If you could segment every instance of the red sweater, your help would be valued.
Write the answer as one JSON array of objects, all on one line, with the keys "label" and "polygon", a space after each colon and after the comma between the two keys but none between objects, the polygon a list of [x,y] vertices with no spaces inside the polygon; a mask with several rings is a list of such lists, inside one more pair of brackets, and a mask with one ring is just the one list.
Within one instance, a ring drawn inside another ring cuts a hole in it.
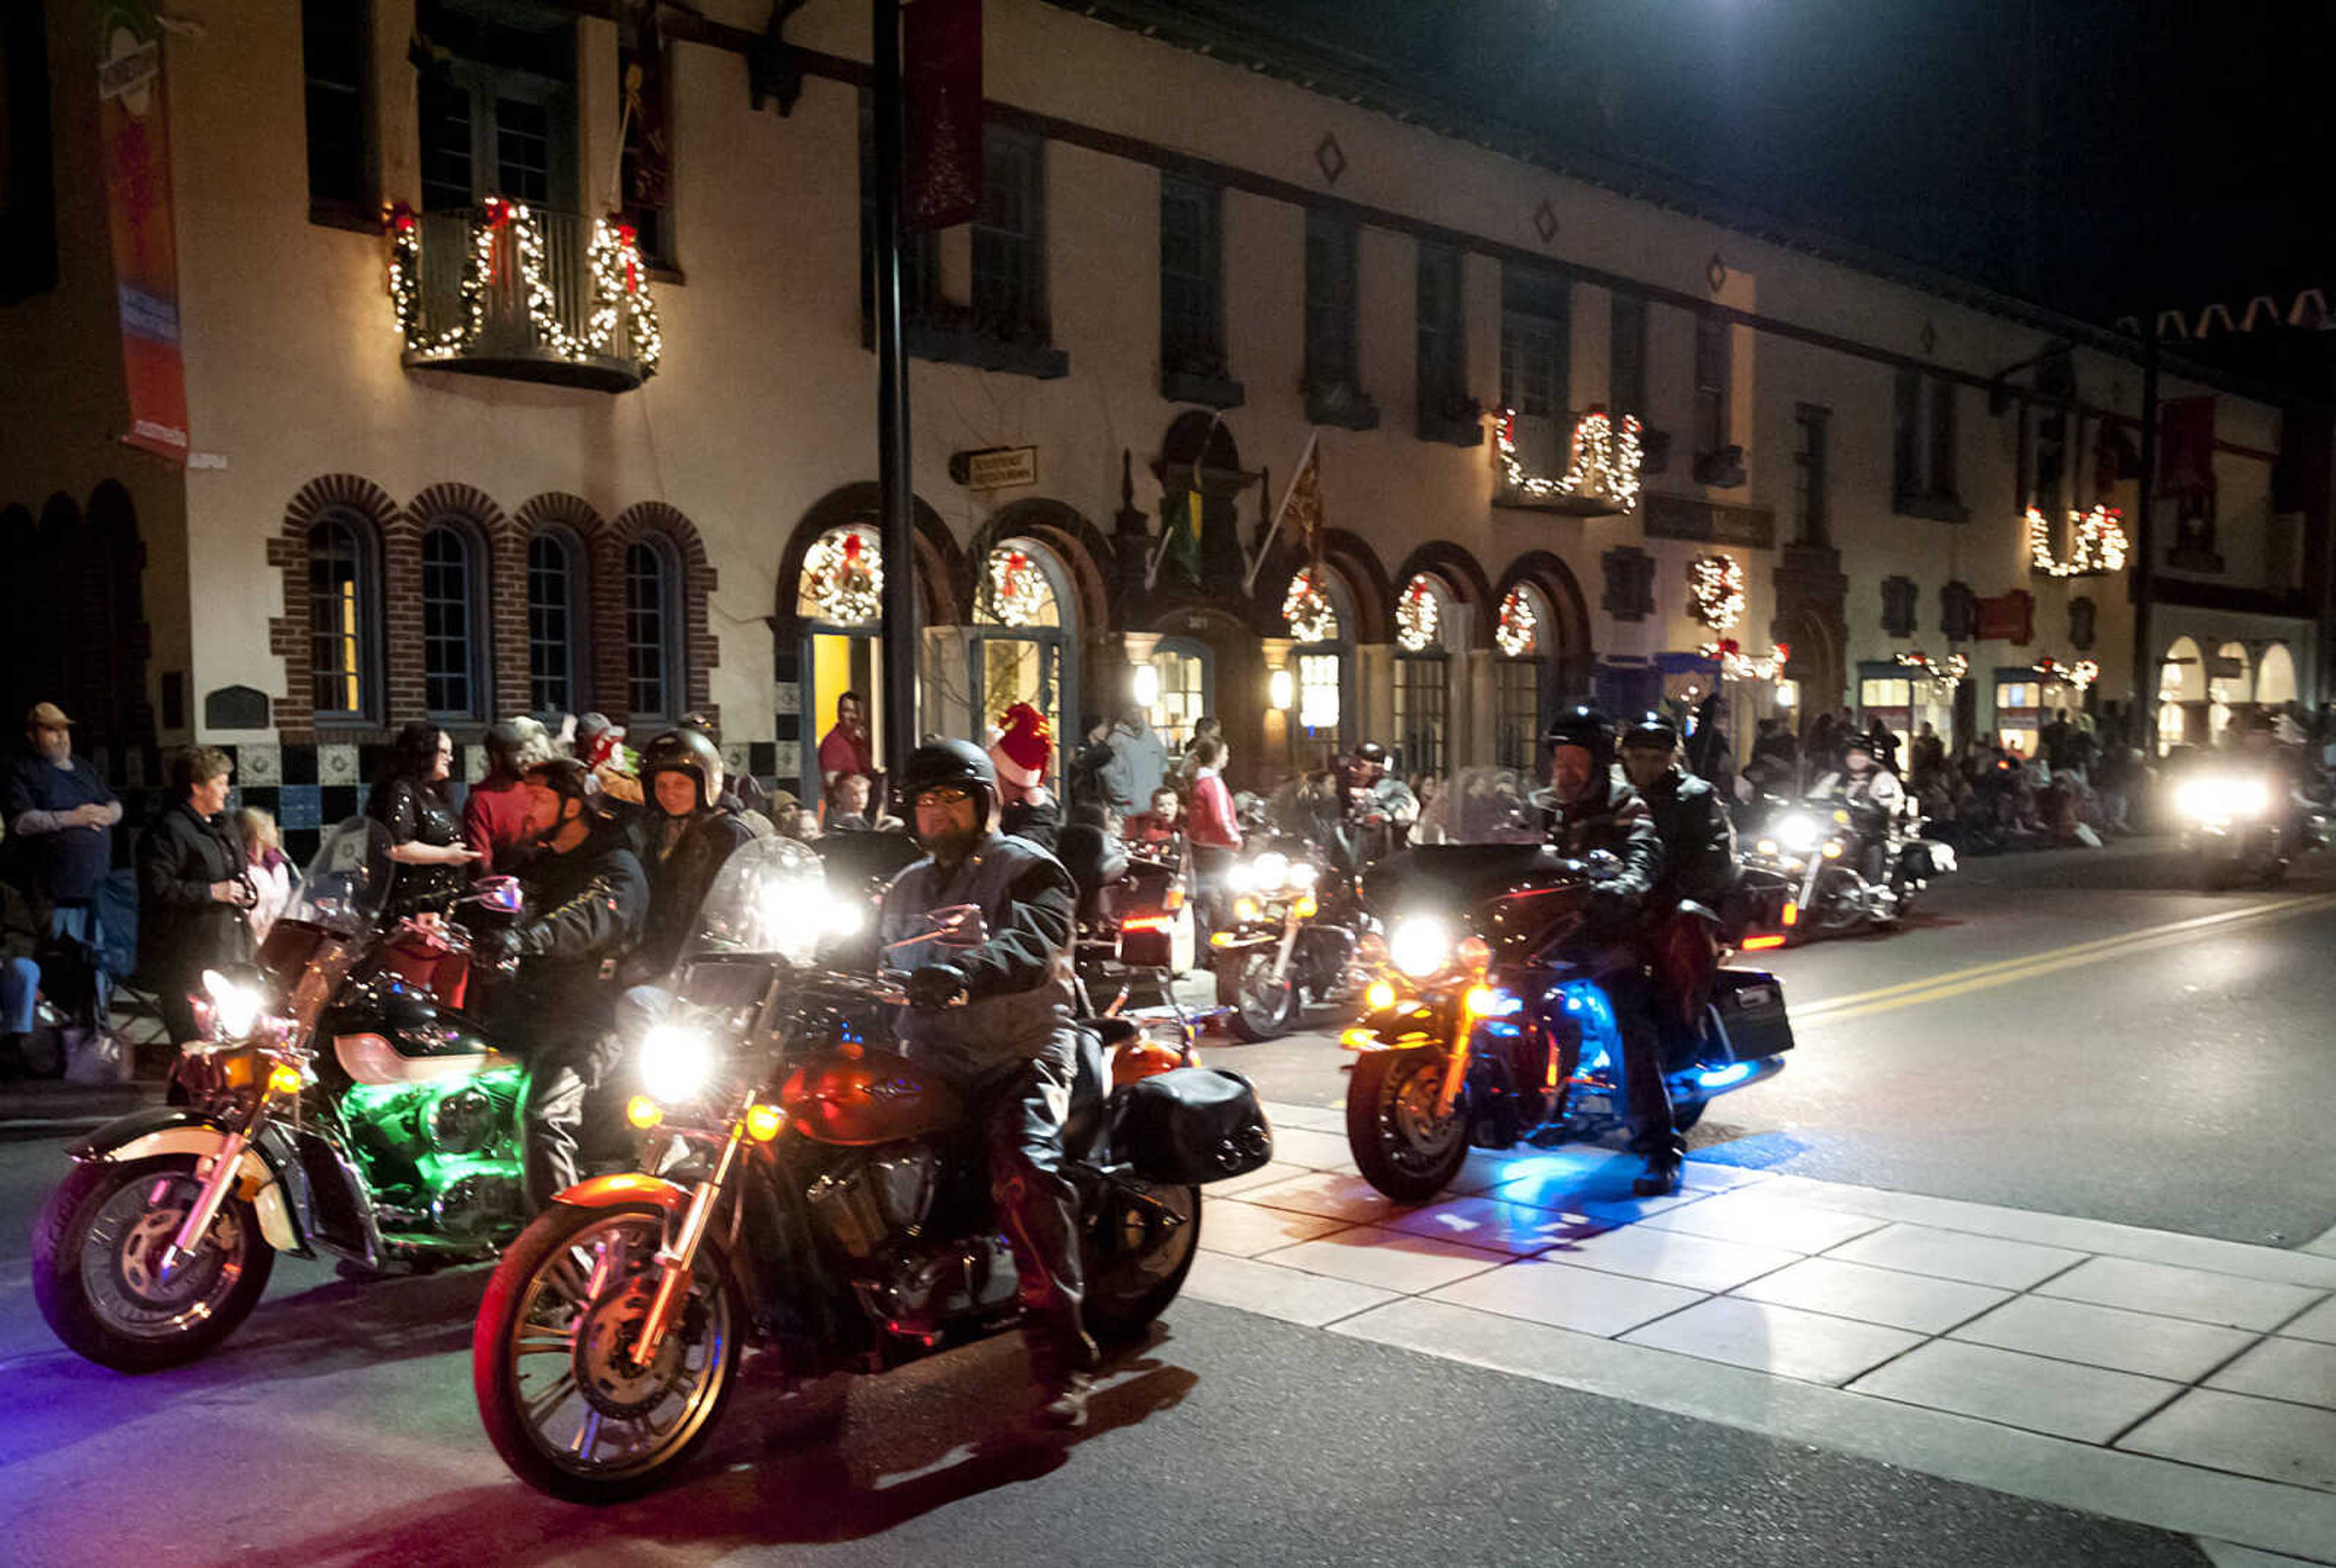
[{"label": "red sweater", "polygon": [[518,846],[524,835],[527,797],[518,779],[482,781],[470,789],[463,808],[464,841],[468,847],[479,852],[482,858],[469,868],[468,874],[481,877],[495,872],[498,855],[508,861],[510,851]]},{"label": "red sweater", "polygon": [[1187,837],[1194,844],[1239,849],[1242,841],[1234,813],[1231,795],[1221,776],[1210,772],[1200,776],[1192,785],[1188,808]]}]

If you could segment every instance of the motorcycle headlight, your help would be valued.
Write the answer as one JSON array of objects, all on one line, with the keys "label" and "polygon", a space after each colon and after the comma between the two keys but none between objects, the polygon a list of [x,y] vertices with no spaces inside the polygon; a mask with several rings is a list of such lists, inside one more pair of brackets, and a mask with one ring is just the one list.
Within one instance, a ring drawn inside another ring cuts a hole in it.
[{"label": "motorcycle headlight", "polygon": [[1429,915],[1397,920],[1389,936],[1389,957],[1400,971],[1418,980],[1431,977],[1450,965],[1455,955],[1455,939],[1452,927],[1443,919]]},{"label": "motorcycle headlight", "polygon": [[1792,852],[1806,855],[1817,847],[1824,835],[1823,824],[1811,813],[1795,813],[1786,815],[1776,825],[1775,839]]},{"label": "motorcycle headlight", "polygon": [[230,980],[216,969],[206,969],[202,976],[202,985],[210,1003],[216,1033],[222,1038],[240,1039],[252,1034],[265,1008],[265,998],[257,988]]},{"label": "motorcycle headlight", "polygon": [[1290,865],[1287,855],[1278,852],[1267,852],[1257,856],[1251,863],[1252,885],[1261,889],[1278,888],[1284,881]]},{"label": "motorcycle headlight", "polygon": [[1252,891],[1258,886],[1257,870],[1253,862],[1247,861],[1237,861],[1226,871],[1226,881],[1231,890],[1239,892]]},{"label": "motorcycle headlight", "polygon": [[1314,887],[1319,878],[1319,868],[1309,862],[1299,861],[1290,864],[1286,876],[1286,886],[1299,891],[1309,890]]},{"label": "motorcycle headlight", "polygon": [[842,939],[859,935],[866,929],[871,912],[864,903],[850,899],[842,899],[828,904],[825,912],[826,935]]},{"label": "motorcycle headlight", "polygon": [[2268,793],[2260,781],[2202,776],[2185,781],[2176,793],[2177,806],[2185,815],[2198,819],[2223,821],[2262,814],[2268,805]]},{"label": "motorcycle headlight", "polygon": [[713,1041],[701,1029],[686,1025],[661,1023],[646,1031],[639,1048],[639,1080],[645,1094],[664,1103],[689,1100],[700,1093],[712,1078],[715,1063]]}]

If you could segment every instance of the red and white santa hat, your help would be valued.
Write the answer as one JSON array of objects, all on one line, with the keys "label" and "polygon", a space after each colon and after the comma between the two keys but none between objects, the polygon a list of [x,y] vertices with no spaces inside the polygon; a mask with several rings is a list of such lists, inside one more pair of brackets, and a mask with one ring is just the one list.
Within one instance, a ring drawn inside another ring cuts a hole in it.
[{"label": "red and white santa hat", "polygon": [[1023,789],[1034,789],[1043,784],[1052,755],[1051,733],[1046,717],[1028,703],[1017,702],[1006,710],[993,732],[988,750],[1002,780]]}]

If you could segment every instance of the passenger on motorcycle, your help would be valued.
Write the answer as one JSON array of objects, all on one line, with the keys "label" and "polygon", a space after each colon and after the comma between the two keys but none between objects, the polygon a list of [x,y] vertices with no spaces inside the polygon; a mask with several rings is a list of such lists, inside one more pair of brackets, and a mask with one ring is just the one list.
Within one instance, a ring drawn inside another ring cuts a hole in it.
[{"label": "passenger on motorcycle", "polygon": [[1063,821],[1057,799],[1046,784],[1053,751],[1050,729],[1045,716],[1028,703],[1015,703],[1005,711],[988,754],[998,779],[1001,805],[999,832],[1025,840],[1052,852]]},{"label": "passenger on motorcycle", "polygon": [[496,1037],[511,1040],[530,1061],[530,1095],[525,1115],[527,1192],[538,1210],[579,1177],[578,1153],[587,1096],[607,1067],[619,965],[639,938],[649,902],[649,883],[622,827],[598,807],[582,762],[555,757],[530,766],[522,777],[528,796],[527,828],[535,852],[521,874],[530,919],[493,932],[481,950],[519,960],[516,979],[496,991]]},{"label": "passenger on motorcycle", "polygon": [[1334,861],[1348,861],[1356,873],[1403,849],[1420,810],[1417,798],[1403,781],[1388,774],[1389,754],[1380,744],[1365,742],[1343,761],[1340,774],[1338,837],[1344,842],[1331,850]]},{"label": "passenger on motorcycle", "polygon": [[[973,1107],[983,1138],[994,1203],[1016,1262],[1027,1316],[1031,1368],[1046,1424],[1066,1427],[1083,1425],[1095,1347],[1082,1327],[1076,1194],[1064,1170],[1063,1125],[1069,1106],[1076,1054],[1070,959],[1077,895],[1070,873],[1044,849],[998,832],[998,785],[989,756],[967,742],[930,741],[910,755],[901,777],[915,834],[930,853],[901,872],[884,896],[881,940],[910,970],[898,1034],[905,1055],[950,1083]],[[948,947],[927,917],[938,910],[970,904],[980,909],[987,937],[977,947]]]},{"label": "passenger on motorcycle", "polygon": [[646,802],[635,847],[647,880],[649,898],[641,939],[624,966],[627,983],[656,980],[670,969],[690,935],[706,892],[731,852],[757,835],[739,813],[723,809],[724,771],[718,750],[708,737],[695,729],[671,730],[655,738],[643,752],[640,775]]},{"label": "passenger on motorcycle", "polygon": [[1851,825],[1859,836],[1859,872],[1869,884],[1881,885],[1887,874],[1889,845],[1893,832],[1906,805],[1905,790],[1895,774],[1880,765],[1881,745],[1868,734],[1854,731],[1843,736],[1844,772],[1825,774],[1815,789],[1816,795],[1839,800],[1851,813]]},{"label": "passenger on motorcycle", "polygon": [[[1621,862],[1617,874],[1597,884],[1585,909],[1589,936],[1615,947],[1640,940],[1666,867],[1663,846],[1649,807],[1630,784],[1614,776],[1614,727],[1603,713],[1583,705],[1563,712],[1543,737],[1549,761],[1548,836],[1560,853],[1579,859],[1602,850]],[[1633,1182],[1634,1193],[1650,1196],[1676,1193],[1681,1183],[1685,1144],[1674,1120],[1650,998],[1635,948],[1630,963],[1607,979],[1622,1037],[1626,1086],[1633,1117],[1632,1150],[1647,1159],[1646,1170]]]},{"label": "passenger on motorcycle", "polygon": [[1691,1031],[1698,1028],[1708,1004],[1718,963],[1717,929],[1719,916],[1738,875],[1735,831],[1723,802],[1711,784],[1679,765],[1679,735],[1673,720],[1651,710],[1628,726],[1621,738],[1621,761],[1627,777],[1647,803],[1665,851],[1665,870],[1651,907],[1663,911],[1650,931],[1650,954],[1679,1018]]}]

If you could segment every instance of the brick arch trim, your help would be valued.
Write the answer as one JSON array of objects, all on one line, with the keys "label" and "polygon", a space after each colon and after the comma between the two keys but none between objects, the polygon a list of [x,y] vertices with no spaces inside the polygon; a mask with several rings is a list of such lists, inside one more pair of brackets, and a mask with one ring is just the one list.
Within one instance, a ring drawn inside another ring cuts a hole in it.
[{"label": "brick arch trim", "polygon": [[1114,555],[1103,536],[1083,514],[1066,503],[1039,497],[1015,502],[998,511],[977,531],[965,557],[967,577],[961,593],[968,607],[978,603],[979,576],[991,550],[1000,542],[1017,536],[1030,538],[1046,546],[1067,569],[1078,595],[1078,633],[1086,638],[1114,627],[1116,609],[1112,592]]},{"label": "brick arch trim", "polygon": [[685,513],[663,502],[642,502],[624,510],[586,541],[591,562],[592,685],[599,708],[613,716],[627,712],[628,701],[625,632],[624,570],[626,549],[646,536],[660,535],[673,547],[682,564],[681,601],[684,619],[683,706],[720,722],[710,698],[711,671],[719,662],[719,648],[710,628],[710,599],[719,581],[697,528]]},{"label": "brick arch trim", "polygon": [[1387,570],[1369,543],[1351,531],[1336,528],[1323,531],[1322,553],[1326,563],[1337,569],[1354,595],[1357,627],[1348,635],[1356,643],[1386,643],[1394,640],[1395,590]]},{"label": "brick arch trim", "polygon": [[[855,523],[878,525],[880,488],[872,482],[856,482],[833,490],[809,507],[798,521],[781,556],[775,580],[772,623],[775,637],[789,644],[802,632],[797,600],[803,563],[814,541],[832,529]],[[960,625],[969,618],[970,603],[960,586],[969,580],[967,559],[939,514],[919,496],[912,504],[920,619],[921,625]]]},{"label": "brick arch trim", "polygon": [[[608,525],[597,508],[581,497],[552,491],[531,497],[512,512],[510,525],[490,537],[493,558],[493,631],[496,690],[505,695],[504,708],[514,711],[533,706],[529,641],[528,550],[533,536],[551,529],[573,534],[579,547],[572,567],[583,576],[581,633],[586,660],[595,660],[600,639],[591,597],[598,579],[595,546]],[[596,689],[595,665],[589,662],[579,670],[579,701]]]},{"label": "brick arch trim", "polygon": [[1414,549],[1399,567],[1393,579],[1398,593],[1416,576],[1425,572],[1442,580],[1470,610],[1475,646],[1491,647],[1497,608],[1481,565],[1473,554],[1451,541],[1429,541]]},{"label": "brick arch trim", "polygon": [[[327,510],[345,510],[357,516],[371,531],[375,550],[385,550],[386,537],[401,511],[385,491],[370,481],[352,474],[336,472],[308,481],[290,498],[279,531],[266,542],[268,564],[278,571],[284,612],[268,622],[269,652],[285,660],[285,684],[275,703],[277,726],[287,740],[307,742],[314,740],[315,720],[307,677],[311,627],[307,582],[307,541],[310,529]],[[378,622],[384,608],[377,602],[369,608]]]},{"label": "brick arch trim", "polygon": [[[387,595],[387,682],[391,726],[424,716],[426,702],[423,650],[422,537],[437,519],[453,516],[471,525],[484,553],[486,636],[473,638],[485,659],[486,691],[482,694],[482,714],[490,720],[515,689],[524,692],[523,596],[515,613],[509,608],[511,591],[524,592],[523,541],[515,570],[511,552],[515,529],[497,502],[479,488],[460,482],[440,482],[417,492],[385,533],[383,556]],[[516,672],[508,667],[503,648],[512,624],[521,628],[521,665]]]}]

